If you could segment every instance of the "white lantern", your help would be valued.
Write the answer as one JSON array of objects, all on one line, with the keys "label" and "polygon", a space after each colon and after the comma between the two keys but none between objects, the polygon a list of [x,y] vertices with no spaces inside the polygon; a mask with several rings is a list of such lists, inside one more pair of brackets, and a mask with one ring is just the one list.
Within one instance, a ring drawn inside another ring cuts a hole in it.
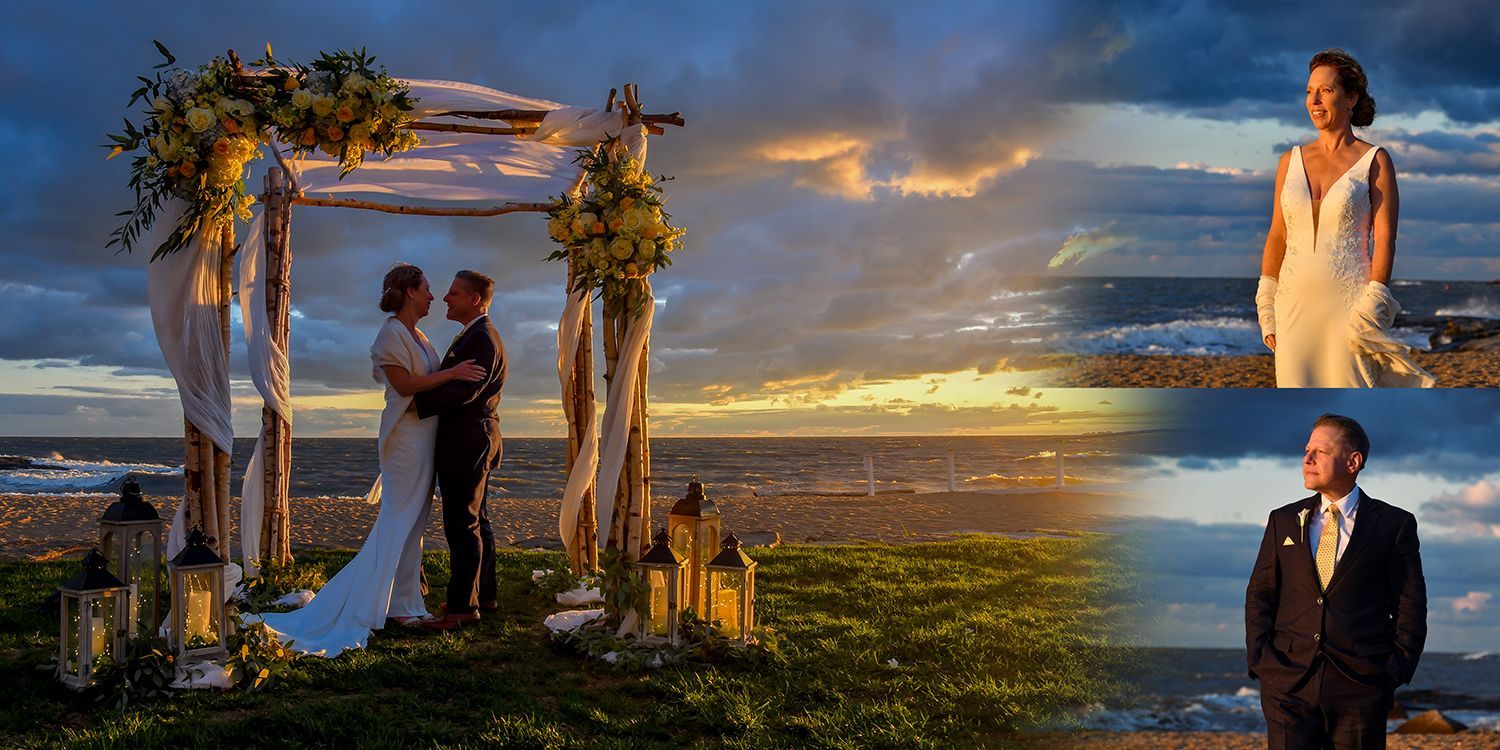
[{"label": "white lantern", "polygon": [[110,505],[100,519],[101,548],[110,569],[118,572],[118,577],[132,590],[130,620],[133,634],[154,638],[159,626],[159,597],[162,584],[162,554],[163,522],[154,507],[144,500],[139,484],[128,476],[122,487],[120,500]]},{"label": "white lantern", "polygon": [[718,633],[742,646],[754,642],[751,635],[754,625],[754,591],[756,562],[745,555],[736,536],[731,534],[724,539],[721,552],[707,564],[707,620],[719,622]]},{"label": "white lantern", "polygon": [[168,563],[172,597],[171,622],[169,633],[170,646],[182,662],[212,660],[227,656],[227,627],[224,608],[225,563],[208,545],[207,539],[200,528],[194,527],[183,550]]},{"label": "white lantern", "polygon": [[83,559],[83,570],[60,587],[61,616],[58,678],[71,688],[82,689],[91,683],[94,671],[101,662],[121,658],[129,628],[130,588],[107,570],[105,557],[95,548]]},{"label": "white lantern", "polygon": [[719,551],[721,534],[721,517],[716,505],[706,496],[702,482],[694,475],[688,486],[687,494],[673,505],[668,515],[668,526],[672,549],[687,561],[687,597],[683,604],[701,615],[706,613],[702,605],[705,600],[706,580],[704,565]]},{"label": "white lantern", "polygon": [[670,541],[666,531],[661,529],[654,538],[652,547],[637,562],[639,574],[649,590],[647,614],[639,623],[638,635],[643,642],[678,644],[680,614],[685,604],[688,563],[671,548]]}]

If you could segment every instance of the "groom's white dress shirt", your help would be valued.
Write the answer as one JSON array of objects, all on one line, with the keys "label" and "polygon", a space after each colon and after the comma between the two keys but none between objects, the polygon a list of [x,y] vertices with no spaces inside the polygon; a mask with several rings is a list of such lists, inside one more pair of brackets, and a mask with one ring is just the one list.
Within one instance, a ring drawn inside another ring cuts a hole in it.
[{"label": "groom's white dress shirt", "polygon": [[1318,510],[1309,521],[1308,538],[1312,557],[1316,561],[1318,546],[1323,529],[1328,517],[1327,509],[1330,504],[1337,506],[1340,514],[1340,525],[1337,546],[1335,553],[1335,566],[1345,552],[1354,527],[1361,492],[1357,485],[1347,495],[1332,503],[1325,497],[1320,497]]}]

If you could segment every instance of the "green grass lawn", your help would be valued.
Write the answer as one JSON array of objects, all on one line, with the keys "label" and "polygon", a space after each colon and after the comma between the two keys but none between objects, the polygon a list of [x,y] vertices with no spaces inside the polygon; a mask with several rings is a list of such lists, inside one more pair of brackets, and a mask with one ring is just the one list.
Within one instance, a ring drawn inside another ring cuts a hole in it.
[{"label": "green grass lawn", "polygon": [[[38,669],[56,649],[56,619],[43,615],[39,602],[76,568],[76,561],[0,564],[0,746],[35,747],[611,747],[895,747],[1012,746],[1039,739],[1024,730],[1076,706],[1101,700],[1117,689],[1108,679],[1117,651],[1103,646],[1130,588],[1106,537],[1085,536],[1074,539],[1009,540],[974,537],[921,545],[801,546],[750,550],[758,562],[758,620],[779,631],[784,659],[776,663],[704,665],[629,672],[552,647],[540,619],[558,608],[533,592],[529,570],[566,564],[558,553],[502,551],[498,559],[502,612],[456,634],[375,633],[368,649],[332,659],[305,658],[279,683],[258,693],[194,691],[121,713],[93,706]],[[447,554],[428,552],[425,562],[435,604],[446,580]],[[297,563],[323,566],[331,577],[352,553],[302,552]]]}]

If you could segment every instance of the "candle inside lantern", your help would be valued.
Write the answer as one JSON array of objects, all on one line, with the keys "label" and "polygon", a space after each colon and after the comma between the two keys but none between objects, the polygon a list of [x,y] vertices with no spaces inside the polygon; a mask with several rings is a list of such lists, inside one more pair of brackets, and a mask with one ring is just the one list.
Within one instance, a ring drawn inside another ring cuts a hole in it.
[{"label": "candle inside lantern", "polygon": [[217,641],[217,636],[212,627],[212,614],[213,598],[210,591],[195,589],[188,592],[187,620],[186,634],[189,641],[197,637],[213,641]]},{"label": "candle inside lantern", "polygon": [[93,612],[89,619],[91,648],[90,653],[93,659],[97,660],[106,653],[107,633],[106,619],[99,611],[100,604],[94,603]]},{"label": "candle inside lantern", "polygon": [[649,575],[650,597],[647,632],[653,636],[664,637],[668,635],[668,596],[666,576],[658,571],[651,571]]}]

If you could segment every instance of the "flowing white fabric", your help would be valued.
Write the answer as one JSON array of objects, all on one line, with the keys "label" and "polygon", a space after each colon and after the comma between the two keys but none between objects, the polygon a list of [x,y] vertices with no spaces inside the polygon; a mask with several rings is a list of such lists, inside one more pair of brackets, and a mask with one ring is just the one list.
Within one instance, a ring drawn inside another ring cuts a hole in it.
[{"label": "flowing white fabric", "polygon": [[[1349,319],[1366,287],[1369,275],[1373,219],[1369,193],[1370,165],[1379,147],[1372,148],[1327,188],[1316,215],[1300,147],[1295,147],[1278,198],[1287,229],[1286,252],[1279,273],[1274,300],[1275,366],[1278,387],[1371,387],[1396,384],[1419,386],[1424,378],[1408,369],[1417,367],[1406,358],[1400,364],[1407,372],[1392,371],[1394,351],[1370,338],[1351,337]],[[1385,320],[1380,329],[1388,332],[1391,320]]]},{"label": "flowing white fabric", "polygon": [[[276,412],[290,425],[292,417],[288,352],[274,340],[266,306],[267,280],[264,212],[257,210],[239,254],[239,295],[242,322],[252,379],[266,406]],[[259,435],[246,468],[242,484],[240,524],[241,548],[247,575],[256,575],[265,500],[264,481],[266,468],[263,456],[265,436],[263,432]]]},{"label": "flowing white fabric", "polygon": [[1437,378],[1411,360],[1410,347],[1391,336],[1389,332],[1401,307],[1385,284],[1371,280],[1351,309],[1348,323],[1351,347],[1361,355],[1358,360],[1362,376],[1378,387],[1434,387]]},{"label": "flowing white fabric", "polygon": [[624,343],[617,355],[616,377],[610,388],[603,417],[600,452],[602,457],[596,504],[600,541],[606,542],[613,518],[614,500],[628,444],[630,423],[639,372],[639,363],[649,336],[654,314],[654,305],[651,301],[650,284],[646,283],[647,302],[639,319],[626,316]]},{"label": "flowing white fabric", "polygon": [[[583,406],[582,413],[573,415],[576,422],[585,426],[579,449],[565,487],[559,517],[559,536],[571,556],[577,553],[576,529],[584,495],[596,473],[599,457],[599,449],[595,405],[590,398]],[[571,397],[570,388],[585,315],[589,293],[585,290],[569,294],[558,329],[558,372],[562,396],[565,401]]]},{"label": "flowing white fabric", "polygon": [[[437,418],[420,419],[410,407],[412,399],[387,384],[378,445],[383,491],[376,521],[356,557],[328,582],[305,607],[292,612],[263,615],[262,619],[289,648],[303,653],[331,657],[347,649],[365,647],[370,631],[383,627],[387,618],[427,616],[420,588],[422,538],[432,499]],[[440,357],[427,341],[415,337],[393,316],[385,322],[370,351],[377,381],[386,383],[381,365],[398,365],[417,375],[426,374],[439,367]]]},{"label": "flowing white fabric", "polygon": [[[217,232],[206,238],[202,232],[193,236],[183,248],[148,264],[148,292],[152,321],[159,347],[175,380],[186,418],[223,451],[231,452],[233,439],[228,364],[221,334],[219,313],[221,244]],[[154,251],[176,227],[188,204],[176,198],[166,201],[159,212],[145,246]],[[185,498],[180,503],[168,536],[166,552],[170,558],[183,548],[187,536]]]},{"label": "flowing white fabric", "polygon": [[507,109],[549,110],[535,133],[527,137],[499,137],[492,135],[421,131],[425,144],[387,160],[374,155],[340,181],[337,159],[317,152],[291,161],[303,193],[378,193],[418,199],[466,201],[541,202],[571,192],[579,173],[573,149],[594,145],[610,137],[645,130],[641,127],[624,128],[618,114],[561,105],[555,102],[522,97],[471,84],[430,80],[408,80],[411,95],[418,100],[413,114],[425,122],[504,127],[501,121],[438,117],[434,113],[468,110],[489,111]]}]

